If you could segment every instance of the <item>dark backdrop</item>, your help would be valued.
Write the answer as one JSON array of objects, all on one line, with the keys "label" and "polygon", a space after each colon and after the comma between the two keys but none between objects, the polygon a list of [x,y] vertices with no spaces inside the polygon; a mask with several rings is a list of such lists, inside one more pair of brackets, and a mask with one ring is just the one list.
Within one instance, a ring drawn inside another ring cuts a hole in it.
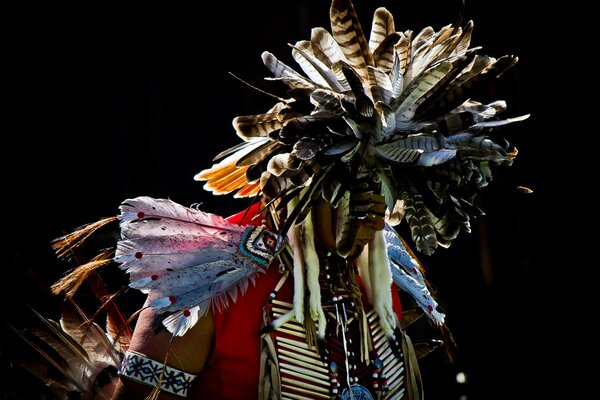
[{"label": "dark backdrop", "polygon": [[[273,102],[230,76],[229,71],[261,88],[280,94],[282,88],[262,79],[269,75],[259,56],[267,49],[289,64],[294,65],[287,43],[309,38],[311,26],[328,26],[328,2],[292,1],[243,2],[235,5],[225,1],[185,8],[145,5],[136,10],[88,6],[23,10],[7,15],[14,23],[5,48],[9,94],[8,117],[15,121],[3,134],[3,209],[8,224],[2,228],[6,290],[2,300],[4,319],[17,324],[25,314],[20,304],[27,302],[48,315],[56,313],[56,302],[48,293],[48,285],[73,265],[55,261],[48,241],[80,225],[116,213],[120,200],[139,195],[167,197],[183,204],[202,203],[205,211],[227,214],[242,209],[249,202],[225,196],[213,197],[192,176],[210,165],[212,156],[239,141],[230,125],[234,116],[262,112]],[[541,261],[544,247],[538,239],[546,230],[551,182],[544,161],[546,141],[541,139],[552,129],[545,106],[557,87],[546,84],[551,75],[541,63],[553,43],[539,40],[536,12],[521,9],[519,0],[500,2],[467,1],[465,20],[475,19],[473,44],[492,56],[517,54],[521,62],[507,74],[491,95],[508,101],[508,115],[533,114],[528,121],[507,127],[504,134],[521,151],[513,166],[496,171],[493,183],[482,193],[481,204],[488,214],[474,223],[472,234],[465,234],[450,248],[423,259],[459,345],[456,365],[446,365],[442,354],[433,353],[424,363],[425,384],[430,399],[456,399],[465,394],[470,399],[521,398],[547,390],[546,378],[536,378],[533,371],[548,372],[554,360],[544,347],[551,301],[549,265]],[[372,13],[377,6],[385,6],[394,13],[397,29],[420,29],[428,24],[437,29],[455,21],[460,11],[459,1],[355,1],[364,29],[369,33]],[[27,376],[10,362],[16,342],[6,330],[2,344],[2,379],[5,388]],[[514,190],[517,185],[529,186],[536,192],[525,197]],[[467,372],[468,382],[461,386],[453,380],[458,371]]]}]

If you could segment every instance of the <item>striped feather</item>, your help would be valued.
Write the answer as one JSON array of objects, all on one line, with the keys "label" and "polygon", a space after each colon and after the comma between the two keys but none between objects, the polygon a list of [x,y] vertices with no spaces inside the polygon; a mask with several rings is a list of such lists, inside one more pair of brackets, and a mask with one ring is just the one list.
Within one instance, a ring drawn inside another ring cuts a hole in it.
[{"label": "striped feather", "polygon": [[354,8],[350,0],[333,0],[330,11],[331,25],[333,36],[343,51],[349,64],[354,68],[364,82],[368,81],[366,65],[374,66],[374,60]]},{"label": "striped feather", "polygon": [[279,177],[286,171],[291,169],[296,170],[300,167],[301,161],[294,156],[293,154],[289,153],[285,153],[281,154],[277,154],[270,159],[267,167],[267,171],[275,176]]},{"label": "striped feather", "polygon": [[371,33],[369,41],[369,48],[373,53],[387,37],[395,33],[395,28],[393,15],[384,7],[376,8],[373,19]]},{"label": "striped feather", "polygon": [[340,92],[344,90],[344,89],[338,81],[332,71],[324,64],[311,54],[309,53],[310,49],[310,42],[306,41],[300,41],[293,47],[292,54],[297,63],[298,63],[309,78],[321,86],[329,87],[332,90]]},{"label": "striped feather", "polygon": [[[395,99],[399,98],[403,91],[404,87],[404,78],[402,72],[401,63],[397,50],[394,56],[394,61],[392,69],[390,72],[389,77],[392,85],[392,89],[391,96]],[[391,105],[393,102],[390,102]]]},{"label": "striped feather", "polygon": [[336,63],[339,61],[347,61],[343,52],[339,45],[328,31],[320,27],[311,29],[311,48],[314,55],[324,64],[331,68]]},{"label": "striped feather", "polygon": [[335,93],[330,91],[321,89],[317,89],[310,94],[310,100],[313,105],[318,108],[337,114],[343,114],[343,111],[340,100]]},{"label": "striped feather", "polygon": [[282,128],[282,123],[279,118],[279,114],[275,113],[263,114],[247,116],[239,116],[235,118],[232,123],[239,137],[246,141],[251,141],[260,137],[266,137],[270,133]]},{"label": "striped feather", "polygon": [[277,149],[282,146],[278,142],[272,141],[264,141],[242,156],[236,161],[236,167],[243,167],[255,165],[259,163],[266,157],[270,154],[277,151]]},{"label": "striped feather", "polygon": [[372,87],[371,90],[374,102],[383,101],[387,105],[390,101],[392,97],[393,88],[389,78],[387,74],[382,70],[378,68],[371,67],[367,67],[370,77],[371,82],[375,82],[375,86]]},{"label": "striped feather", "polygon": [[452,55],[464,55],[468,50],[471,43],[471,39],[474,26],[474,23],[471,19],[467,24],[463,30],[459,41],[455,48],[451,54]]},{"label": "striped feather", "polygon": [[441,149],[436,151],[423,153],[416,164],[416,166],[425,167],[430,167],[442,164],[456,157],[457,151],[456,149]]},{"label": "striped feather", "polygon": [[476,56],[474,52],[472,55],[465,57],[459,57],[449,61],[452,65],[451,70],[438,83],[435,88],[427,98],[423,99],[417,107],[414,117],[416,119],[427,119],[434,116],[437,117],[440,113],[431,113],[430,111],[437,108],[436,107],[445,96],[449,87],[450,88],[457,83],[456,78],[460,76],[463,72],[472,62]]},{"label": "striped feather", "polygon": [[437,84],[444,79],[446,75],[452,68],[452,63],[448,62],[443,62],[428,71],[419,79],[414,81],[415,83],[407,88],[404,93],[407,94],[398,108],[396,112],[396,117],[397,121],[406,121],[411,119],[414,115],[418,106],[426,100],[433,92]]},{"label": "striped feather", "polygon": [[264,64],[274,76],[276,78],[265,78],[268,79],[279,79],[291,88],[293,89],[297,88],[304,89],[315,89],[315,84],[311,82],[293,69],[277,59],[273,54],[266,51],[262,53],[262,59]]},{"label": "striped feather", "polygon": [[401,75],[404,76],[406,73],[407,67],[412,57],[413,48],[412,47],[412,39],[413,31],[407,31],[403,34],[401,33],[400,39],[398,43],[395,47],[399,62],[398,63],[400,70]]},{"label": "striped feather", "polygon": [[438,245],[433,222],[431,218],[431,215],[426,206],[424,205],[422,196],[418,194],[413,194],[406,197],[405,202],[405,209],[407,222],[409,223],[412,237],[416,245],[418,251],[419,251],[426,255],[432,255]]},{"label": "striped feather", "polygon": [[386,72],[390,72],[392,70],[394,63],[395,50],[395,46],[400,39],[400,35],[396,33],[392,33],[375,49],[373,55],[376,67]]},{"label": "striped feather", "polygon": [[468,99],[476,83],[480,79],[476,77],[485,69],[494,63],[494,59],[488,56],[473,55],[473,57],[469,59],[471,62],[465,66],[463,70],[452,80],[442,93],[436,96],[437,101],[429,105],[424,112],[433,115],[442,115],[449,112],[459,106]]},{"label": "striped feather", "polygon": [[420,157],[424,150],[417,149],[413,149],[405,148],[401,146],[394,142],[377,146],[376,149],[377,154],[387,160],[390,161],[402,163],[412,163],[416,161]]},{"label": "striped feather", "polygon": [[430,27],[427,27],[420,32],[413,40],[412,45],[412,56],[408,62],[405,74],[405,81],[408,83],[412,82],[414,78],[417,78],[425,68],[425,64],[421,62],[426,55],[432,43],[432,38],[434,34],[434,30]]}]

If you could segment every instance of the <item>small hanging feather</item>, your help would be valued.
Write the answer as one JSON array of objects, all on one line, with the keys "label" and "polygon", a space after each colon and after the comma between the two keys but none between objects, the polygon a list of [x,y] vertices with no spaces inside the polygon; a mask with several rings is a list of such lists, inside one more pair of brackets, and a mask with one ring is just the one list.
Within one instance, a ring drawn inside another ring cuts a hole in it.
[{"label": "small hanging feather", "polygon": [[523,186],[518,186],[514,188],[517,193],[524,194],[530,194],[534,192],[533,190],[527,187]]},{"label": "small hanging feather", "polygon": [[427,255],[433,254],[438,244],[434,226],[428,208],[424,205],[422,196],[418,194],[406,196],[405,205],[406,218],[411,229],[412,236],[415,241],[418,250]]}]

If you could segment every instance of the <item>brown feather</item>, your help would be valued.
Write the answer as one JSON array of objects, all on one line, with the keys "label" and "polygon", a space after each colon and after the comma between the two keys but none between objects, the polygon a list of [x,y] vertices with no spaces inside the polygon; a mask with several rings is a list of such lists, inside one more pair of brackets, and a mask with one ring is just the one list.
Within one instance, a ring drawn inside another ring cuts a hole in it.
[{"label": "brown feather", "polygon": [[238,116],[233,121],[233,125],[239,137],[246,141],[250,141],[258,137],[266,137],[270,133],[282,127],[282,124],[278,117],[278,113],[272,113],[268,114],[264,114],[245,116]]},{"label": "brown feather", "polygon": [[369,47],[371,51],[375,52],[375,49],[379,47],[383,41],[391,35],[395,33],[395,27],[393,15],[384,7],[376,8],[373,19],[371,33],[369,41]]},{"label": "brown feather", "polygon": [[340,45],[348,61],[361,77],[364,82],[368,82],[368,75],[366,69],[367,65],[374,66],[373,56],[369,47],[353,5],[350,0],[333,0],[330,11],[331,25],[333,36]]}]

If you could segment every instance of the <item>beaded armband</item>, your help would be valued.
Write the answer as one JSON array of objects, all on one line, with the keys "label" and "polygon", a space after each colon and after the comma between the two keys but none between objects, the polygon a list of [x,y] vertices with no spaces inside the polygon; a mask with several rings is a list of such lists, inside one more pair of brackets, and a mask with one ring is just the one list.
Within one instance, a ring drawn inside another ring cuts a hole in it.
[{"label": "beaded armband", "polygon": [[127,351],[120,366],[119,371],[120,375],[139,382],[153,386],[159,385],[160,390],[183,397],[187,397],[189,388],[196,375],[190,374],[172,367],[166,366],[162,363],[151,359],[139,353],[132,351]]}]

